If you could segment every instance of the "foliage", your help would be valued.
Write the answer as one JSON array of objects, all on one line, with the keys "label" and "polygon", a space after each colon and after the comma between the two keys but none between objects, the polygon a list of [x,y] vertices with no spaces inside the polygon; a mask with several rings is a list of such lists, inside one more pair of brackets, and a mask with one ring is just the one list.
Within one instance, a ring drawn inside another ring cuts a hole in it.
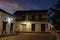
[{"label": "foliage", "polygon": [[49,9],[51,11],[54,13],[53,17],[49,18],[52,19],[53,24],[56,30],[60,30],[60,1],[57,1],[56,5],[55,3],[54,6]]}]

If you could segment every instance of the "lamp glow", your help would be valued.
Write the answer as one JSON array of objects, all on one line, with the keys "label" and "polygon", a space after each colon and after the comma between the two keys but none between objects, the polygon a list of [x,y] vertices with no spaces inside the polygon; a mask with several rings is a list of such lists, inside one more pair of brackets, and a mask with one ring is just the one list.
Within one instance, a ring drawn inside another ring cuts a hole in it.
[{"label": "lamp glow", "polygon": [[25,23],[27,26],[28,28],[31,23],[29,22],[26,22]]},{"label": "lamp glow", "polygon": [[11,20],[12,19],[8,18],[8,22],[10,25]]},{"label": "lamp glow", "polygon": [[30,22],[26,22],[27,26],[31,25],[30,24]]}]

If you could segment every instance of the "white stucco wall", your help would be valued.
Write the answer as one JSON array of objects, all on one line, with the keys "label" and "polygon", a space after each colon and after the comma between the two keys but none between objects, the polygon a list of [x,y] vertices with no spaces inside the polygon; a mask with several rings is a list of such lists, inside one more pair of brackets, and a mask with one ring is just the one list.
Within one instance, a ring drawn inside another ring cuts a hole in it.
[{"label": "white stucco wall", "polygon": [[[6,17],[10,17],[14,18],[14,16],[12,16],[3,12],[0,11],[0,36],[2,33],[3,21],[4,21]],[[7,21],[6,28],[6,34],[10,34],[10,25]],[[13,31],[14,33],[15,26],[14,24],[13,27]],[[15,20],[13,19],[14,20],[13,22],[15,25]]]},{"label": "white stucco wall", "polygon": [[[48,22],[37,22],[27,21],[31,23],[30,24],[27,28],[26,26],[26,31],[28,32],[32,32],[31,28],[32,24],[35,24],[35,31],[33,32],[41,32],[41,24],[45,24],[45,32],[49,32],[50,27],[49,29],[48,24]],[[25,24],[25,21],[18,21],[17,23],[16,21],[17,31],[22,31],[22,27],[21,24]]]}]

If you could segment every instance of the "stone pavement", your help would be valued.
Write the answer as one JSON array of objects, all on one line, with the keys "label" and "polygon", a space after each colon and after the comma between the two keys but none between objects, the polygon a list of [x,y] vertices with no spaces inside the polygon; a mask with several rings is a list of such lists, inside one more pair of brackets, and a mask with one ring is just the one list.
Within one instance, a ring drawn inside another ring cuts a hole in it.
[{"label": "stone pavement", "polygon": [[20,33],[17,35],[8,36],[0,38],[0,40],[57,40],[56,35],[48,34],[36,33]]}]

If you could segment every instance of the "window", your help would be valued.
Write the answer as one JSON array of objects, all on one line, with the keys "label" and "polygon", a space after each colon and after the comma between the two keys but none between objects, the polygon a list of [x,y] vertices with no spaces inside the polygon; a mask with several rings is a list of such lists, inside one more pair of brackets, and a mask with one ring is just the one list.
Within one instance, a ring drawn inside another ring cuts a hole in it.
[{"label": "window", "polygon": [[28,21],[29,20],[35,20],[35,15],[29,15]]},{"label": "window", "polygon": [[21,20],[19,16],[16,18],[16,22],[17,21]]},{"label": "window", "polygon": [[35,18],[37,20],[39,20],[39,15],[36,15]]},{"label": "window", "polygon": [[26,20],[26,16],[19,16],[15,19],[18,21],[25,21]]},{"label": "window", "polygon": [[22,16],[22,20],[26,20],[26,16]]},{"label": "window", "polygon": [[41,20],[41,14],[39,14],[39,20]]},{"label": "window", "polygon": [[35,20],[35,15],[32,15],[32,20]]},{"label": "window", "polygon": [[47,20],[47,15],[42,15],[42,20]]}]

